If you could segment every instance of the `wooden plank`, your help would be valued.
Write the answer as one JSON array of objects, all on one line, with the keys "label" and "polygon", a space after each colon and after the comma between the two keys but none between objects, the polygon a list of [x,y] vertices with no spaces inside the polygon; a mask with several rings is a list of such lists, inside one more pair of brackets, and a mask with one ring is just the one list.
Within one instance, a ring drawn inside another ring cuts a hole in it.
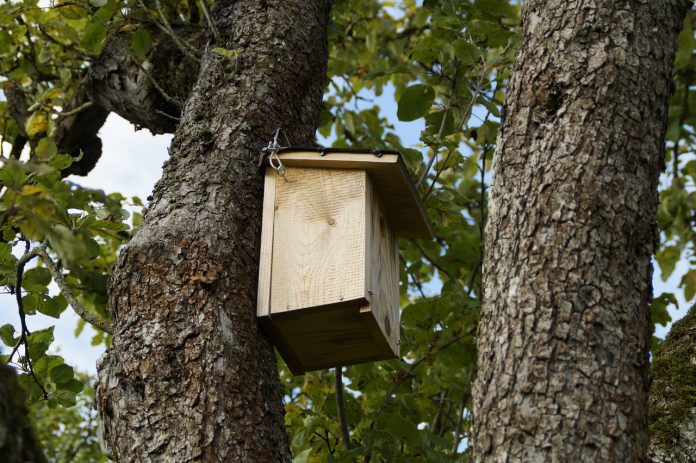
[{"label": "wooden plank", "polygon": [[[341,153],[333,152],[322,156],[319,151],[300,150],[296,151],[285,151],[279,154],[281,161],[287,167],[327,168],[336,169],[364,169],[369,173],[384,202],[391,220],[399,237],[416,238],[433,238],[433,228],[423,204],[409,175],[403,160],[399,154],[385,154],[380,157],[366,153]],[[268,165],[268,156],[264,159]]]},{"label": "wooden plank", "polygon": [[278,332],[276,338],[286,341],[276,344],[279,351],[294,374],[333,367],[394,358],[394,352],[381,334],[374,318],[370,312],[361,312],[359,305],[320,311],[308,312],[303,310],[286,312],[272,317],[274,327]]},{"label": "wooden plank", "polygon": [[366,281],[370,309],[382,336],[387,340],[394,354],[398,355],[399,351],[400,319],[398,239],[386,215],[386,211],[379,194],[368,182],[367,194],[368,198],[367,228],[366,233],[367,258],[366,263],[368,275]]},{"label": "wooden plank", "polygon": [[274,345],[283,358],[283,359],[293,375],[299,375],[303,374],[307,371],[300,359],[295,354],[290,342],[290,340],[286,339],[285,335],[275,322],[271,316],[267,315],[259,318],[262,328],[271,339]]},{"label": "wooden plank", "polygon": [[264,190],[262,220],[261,243],[259,267],[259,273],[257,297],[257,316],[262,316],[270,313],[271,285],[271,275],[273,243],[273,237],[275,208],[276,172],[271,169],[267,169],[265,173],[264,182]]},{"label": "wooden plank", "polygon": [[286,180],[276,176],[275,206],[270,313],[274,314],[307,308],[336,304],[365,297],[365,185],[368,177],[364,171],[286,167]]}]

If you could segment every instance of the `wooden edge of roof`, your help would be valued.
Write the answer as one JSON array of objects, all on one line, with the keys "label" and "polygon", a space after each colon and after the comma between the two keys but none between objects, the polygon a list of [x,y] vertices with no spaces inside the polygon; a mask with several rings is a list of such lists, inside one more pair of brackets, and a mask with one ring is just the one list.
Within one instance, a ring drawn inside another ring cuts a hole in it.
[{"label": "wooden edge of roof", "polygon": [[[401,154],[396,151],[377,151],[333,148],[329,149],[303,148],[291,149],[286,148],[278,151],[278,157],[286,167],[330,168],[343,169],[364,169],[370,174],[388,209],[397,209],[399,211],[392,210],[392,217],[399,236],[406,238],[423,238],[432,239],[434,235],[434,230],[424,205],[409,174]],[[263,156],[263,161],[266,166],[270,165],[270,154]],[[398,190],[393,192],[386,183],[392,183]],[[406,196],[399,198],[394,195]]]}]

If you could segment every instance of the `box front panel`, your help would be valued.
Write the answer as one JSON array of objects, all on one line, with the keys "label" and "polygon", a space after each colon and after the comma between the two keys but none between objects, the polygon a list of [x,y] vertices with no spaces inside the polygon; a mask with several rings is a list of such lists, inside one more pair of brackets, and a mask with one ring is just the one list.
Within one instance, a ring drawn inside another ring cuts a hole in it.
[{"label": "box front panel", "polygon": [[288,167],[285,178],[278,176],[276,180],[275,209],[272,251],[270,313],[277,313],[319,306],[344,303],[365,297],[365,201],[366,175],[365,171],[303,168]]}]

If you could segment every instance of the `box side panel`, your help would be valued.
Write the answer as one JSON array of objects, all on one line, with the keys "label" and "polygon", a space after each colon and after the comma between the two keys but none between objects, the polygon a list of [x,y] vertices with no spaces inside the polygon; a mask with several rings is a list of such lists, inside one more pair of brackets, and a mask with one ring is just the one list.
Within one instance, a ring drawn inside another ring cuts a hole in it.
[{"label": "box side panel", "polygon": [[264,188],[261,242],[257,296],[257,316],[261,316],[269,313],[270,309],[271,273],[274,220],[274,208],[275,200],[276,172],[271,169],[266,169],[264,181]]},{"label": "box side panel", "polygon": [[369,210],[367,216],[367,243],[369,260],[367,264],[370,269],[366,271],[369,275],[367,282],[368,298],[370,302],[370,308],[382,332],[395,354],[399,355],[400,316],[398,239],[389,220],[382,200],[374,187],[368,187],[370,198],[368,205]]},{"label": "box side panel", "polygon": [[353,299],[365,298],[365,187],[367,174],[363,171],[287,167],[285,176],[287,181],[281,177],[276,178],[275,212],[273,234],[273,246],[270,313],[280,313],[310,307],[334,304]]}]

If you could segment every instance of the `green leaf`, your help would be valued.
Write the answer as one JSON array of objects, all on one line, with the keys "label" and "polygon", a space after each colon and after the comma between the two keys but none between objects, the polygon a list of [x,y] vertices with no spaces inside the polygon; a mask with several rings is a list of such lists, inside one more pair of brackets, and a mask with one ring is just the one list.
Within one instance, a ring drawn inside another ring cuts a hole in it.
[{"label": "green leaf", "polygon": [[54,298],[47,295],[36,292],[28,294],[22,298],[24,305],[25,312],[28,314],[35,314],[37,311],[45,315],[55,318],[58,318],[67,306],[60,303],[64,300],[58,297]]},{"label": "green leaf", "polygon": [[54,141],[49,137],[43,137],[38,143],[35,152],[40,159],[45,161],[50,159],[54,157],[58,152],[57,147]]},{"label": "green leaf", "polygon": [[65,169],[70,166],[74,162],[79,161],[82,157],[83,153],[81,150],[78,158],[73,158],[67,154],[59,154],[54,157],[50,160],[49,165],[54,169],[60,171]]},{"label": "green leaf", "polygon": [[27,374],[22,374],[17,377],[17,382],[21,385],[26,395],[28,403],[33,403],[43,399],[43,393],[40,387],[36,383],[35,379],[31,375]]},{"label": "green leaf", "polygon": [[76,379],[71,379],[59,385],[61,389],[76,394],[82,391],[84,387],[83,383]]},{"label": "green leaf", "polygon": [[662,281],[667,281],[667,280],[673,272],[676,265],[681,255],[681,251],[677,248],[673,246],[668,246],[656,253],[655,257],[660,267]]},{"label": "green leaf", "polygon": [[62,364],[55,367],[50,370],[50,377],[53,382],[59,385],[66,383],[74,378],[74,371],[72,367],[66,364]]},{"label": "green leaf", "polygon": [[13,159],[9,159],[2,162],[4,164],[0,170],[0,183],[9,188],[17,190],[23,185],[26,179],[26,175],[24,171],[24,166],[18,161]]},{"label": "green leaf", "polygon": [[54,327],[52,326],[42,330],[35,331],[28,336],[27,338],[30,348],[30,357],[34,362],[44,356],[49,346],[50,346],[54,339],[53,333]]},{"label": "green leaf", "polygon": [[93,6],[97,8],[101,7],[107,4],[108,0],[90,0],[89,3]]},{"label": "green leaf", "polygon": [[441,50],[446,47],[446,42],[432,37],[427,37],[417,42],[417,43],[410,55],[414,60],[425,63],[431,63],[437,61],[439,58]]},{"label": "green leaf", "polygon": [[398,413],[394,413],[389,417],[388,424],[388,432],[398,439],[403,439],[412,442],[418,442],[420,439],[420,433],[415,425],[410,421]]},{"label": "green leaf", "polygon": [[107,31],[106,27],[98,20],[93,20],[87,27],[81,41],[81,45],[92,54],[98,54],[106,37]]},{"label": "green leaf", "polygon": [[444,126],[442,126],[442,119],[445,111],[437,111],[426,115],[425,119],[429,130],[434,134],[438,134],[441,126],[443,128],[442,135],[444,137],[451,134],[455,132],[456,127],[452,116],[449,112],[447,115]]},{"label": "green leaf", "polygon": [[81,240],[66,226],[61,224],[56,224],[48,235],[49,243],[52,249],[56,251],[63,260],[70,262],[76,260],[84,254],[85,247]]},{"label": "green leaf", "polygon": [[653,299],[651,306],[650,313],[651,320],[653,324],[665,326],[672,320],[667,309],[669,305],[677,305],[676,297],[671,293],[662,293],[661,295]]},{"label": "green leaf", "polygon": [[292,463],[307,463],[312,450],[311,448],[303,451],[295,457],[293,458]]},{"label": "green leaf", "polygon": [[48,122],[47,118],[45,114],[41,112],[35,112],[26,120],[25,125],[25,130],[28,136],[32,137],[47,131],[48,127]]},{"label": "green leaf", "polygon": [[478,60],[481,54],[480,50],[475,45],[464,39],[457,39],[452,43],[452,47],[454,54],[462,63],[467,64],[475,64]]},{"label": "green leaf", "polygon": [[684,286],[684,296],[687,301],[690,301],[696,294],[696,270],[691,269],[683,276],[681,282],[680,286]]},{"label": "green leaf", "polygon": [[231,60],[236,60],[237,57],[241,51],[241,49],[232,49],[232,50],[219,47],[212,48],[212,52],[220,56],[225,57]]},{"label": "green leaf", "polygon": [[151,49],[152,39],[148,31],[142,28],[137,30],[131,34],[131,49],[140,57],[144,59],[147,55]]},{"label": "green leaf", "polygon": [[10,324],[6,324],[0,327],[0,339],[5,345],[10,347],[14,347],[17,342],[14,336],[15,330],[14,326]]},{"label": "green leaf", "polygon": [[53,54],[50,48],[48,47],[43,47],[39,53],[37,58],[39,63],[44,64],[48,63],[53,56]]},{"label": "green leaf", "polygon": [[435,96],[434,90],[429,86],[421,84],[416,84],[406,89],[401,96],[398,103],[397,117],[402,121],[412,121],[421,117],[429,110],[433,103]]},{"label": "green leaf", "polygon": [[46,268],[40,267],[35,267],[24,272],[22,287],[29,291],[34,291],[41,292],[45,290],[47,286],[51,281],[52,278],[50,272]]}]

